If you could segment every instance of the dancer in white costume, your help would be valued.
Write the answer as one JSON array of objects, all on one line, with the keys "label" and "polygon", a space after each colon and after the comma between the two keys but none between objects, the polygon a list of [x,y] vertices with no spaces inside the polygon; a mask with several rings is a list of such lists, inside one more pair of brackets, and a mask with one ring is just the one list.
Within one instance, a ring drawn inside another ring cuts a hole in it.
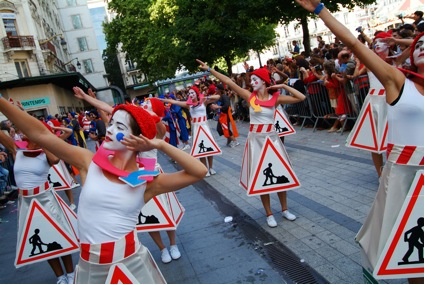
[{"label": "dancer in white costume", "polygon": [[[181,254],[176,243],[176,230],[167,230],[166,232],[169,239],[170,246],[170,250],[167,249],[162,240],[160,231],[154,231],[150,230],[149,234],[161,252],[161,261],[164,263],[168,263],[181,257]],[[164,115],[165,110],[164,103],[157,98],[147,98],[144,103],[141,104],[141,107],[148,111],[152,112],[161,119]],[[155,169],[163,173],[161,166],[157,161],[157,150],[155,149],[148,152],[143,152],[139,154],[141,158],[148,159],[154,159],[156,162]],[[165,134],[165,126],[161,120],[156,124],[157,132],[157,139],[163,139]],[[146,207],[142,208],[142,213],[147,216],[151,214],[144,209],[148,206],[159,207],[154,203],[154,199],[149,202],[153,205],[145,205]],[[164,201],[168,201],[167,193],[165,194],[161,194],[162,197],[158,197],[158,200]],[[171,209],[165,205],[164,210],[169,210],[168,216],[172,217]],[[138,229],[141,229],[143,227],[138,225]],[[180,203],[177,200],[176,203]]]},{"label": "dancer in white costume", "polygon": [[[19,267],[41,261],[47,261],[58,279],[57,284],[72,284],[74,280],[74,270],[71,253],[78,251],[78,242],[77,238],[74,234],[72,227],[62,207],[59,203],[59,198],[47,180],[48,173],[52,165],[59,163],[59,159],[51,153],[43,150],[36,144],[24,137],[24,141],[27,142],[26,149],[17,149],[14,140],[2,132],[0,132],[0,143],[4,145],[12,155],[14,160],[14,173],[16,183],[19,189],[18,204],[18,212],[19,214],[15,266]],[[35,238],[29,239],[32,244],[32,249],[29,256],[25,246],[26,241],[30,236],[25,235],[25,230],[31,228],[31,223],[39,225],[50,222],[41,215],[28,217],[29,213],[33,208],[33,204],[39,205],[46,214],[52,218],[55,223],[61,227],[69,239],[68,241],[73,245],[64,250],[50,250],[47,242],[57,242],[64,237],[56,232],[52,233],[46,232],[46,228],[42,226],[38,226],[34,231],[29,233],[31,235],[35,233]],[[65,270],[62,267],[60,259],[62,259]],[[20,142],[21,146],[25,142]]]},{"label": "dancer in white costume", "polygon": [[[364,224],[355,238],[360,245],[365,257],[363,265],[366,270],[373,272],[381,255],[387,254],[383,251],[396,220],[402,207],[417,171],[423,171],[424,153],[424,60],[423,33],[417,36],[410,48],[410,59],[414,69],[413,75],[407,78],[401,71],[383,61],[374,53],[358,41],[346,27],[335,19],[319,0],[298,0],[296,1],[308,11],[317,13],[334,35],[351,49],[355,54],[376,76],[383,85],[386,91],[386,101],[388,105],[388,140],[387,161],[382,172],[379,188],[370,212]],[[422,261],[422,268],[414,274],[410,275],[409,282],[423,284],[423,258]],[[392,278],[397,278],[398,274],[393,274]],[[403,273],[399,272],[401,278]]]},{"label": "dancer in white costume", "polygon": [[[154,118],[141,108],[130,105],[119,105],[114,110],[103,147],[111,153],[107,156],[97,156],[87,149],[70,145],[51,134],[38,120],[10,105],[6,99],[0,97],[0,111],[6,116],[34,142],[55,154],[60,158],[76,167],[80,172],[83,185],[81,193],[78,214],[78,226],[80,242],[80,259],[76,271],[75,283],[101,283],[110,282],[109,278],[120,267],[122,272],[126,272],[127,277],[141,284],[148,283],[165,283],[164,279],[146,247],[139,243],[135,230],[135,222],[142,206],[155,196],[180,189],[196,182],[204,177],[207,170],[200,162],[181,150],[176,149],[163,141],[155,138],[156,131]],[[142,181],[137,178],[145,173],[140,173],[136,159],[139,151],[149,151],[153,149],[159,149],[179,163],[183,170],[175,173],[165,173],[157,175],[153,172],[147,172]],[[122,183],[123,179],[130,184]],[[136,181],[128,180],[135,177]]]},{"label": "dancer in white costume", "polygon": [[[241,184],[247,191],[247,195],[261,195],[261,200],[265,209],[267,218],[267,222],[270,227],[276,227],[277,225],[271,209],[269,193],[277,192],[282,209],[282,216],[293,221],[296,217],[288,211],[286,200],[286,190],[292,189],[300,185],[298,180],[293,171],[283,144],[279,138],[274,126],[274,117],[276,106],[283,104],[287,104],[296,103],[304,100],[305,96],[295,89],[285,84],[281,84],[268,87],[271,81],[269,72],[264,68],[258,69],[251,73],[251,83],[254,93],[240,87],[228,77],[208,67],[204,62],[197,60],[202,70],[206,70],[212,73],[218,79],[229,87],[245,100],[250,103],[250,131],[246,142],[241,172]],[[271,157],[281,156],[281,159],[276,166],[269,163],[267,169],[259,169],[261,157],[267,157],[265,146],[267,142],[271,142],[276,151]],[[289,185],[284,183],[280,183],[276,175],[285,170],[292,174],[291,180],[295,183]],[[255,180],[256,171],[261,171],[266,179],[262,185],[256,185]],[[268,90],[282,88],[289,92],[292,96],[281,96],[279,92],[269,93]],[[275,171],[272,171],[272,166]]]},{"label": "dancer in white costume", "polygon": [[[209,168],[209,170],[205,177],[216,174],[216,172],[213,168],[213,155],[220,155],[222,152],[215,140],[212,134],[208,124],[206,110],[206,105],[207,105],[220,99],[220,95],[211,95],[204,99],[203,95],[196,86],[191,86],[188,95],[188,100],[185,102],[164,98],[160,98],[163,102],[177,105],[190,110],[192,121],[192,142],[191,155],[200,159],[205,166]],[[203,138],[208,140],[206,142]]]},{"label": "dancer in white costume", "polygon": [[[384,163],[382,153],[386,152],[387,142],[387,109],[385,95],[385,90],[383,86],[372,72],[369,69],[367,72],[369,80],[369,92],[365,99],[357,120],[347,139],[346,146],[370,151],[375,168],[379,177],[381,176],[382,168]],[[390,57],[390,47],[385,40],[391,37],[391,33],[381,32],[374,37],[373,42],[374,52],[384,61],[393,65],[393,61]],[[371,121],[367,120],[371,117]],[[370,131],[365,130],[370,129]]]},{"label": "dancer in white costume", "polygon": [[[176,230],[166,230],[170,243],[170,252],[165,246],[161,237],[160,231],[154,231],[146,229],[151,226],[148,224],[141,224],[137,223],[137,230],[140,232],[148,231],[149,234],[161,251],[161,261],[164,263],[168,263],[172,261],[172,259],[180,259],[181,254],[176,244]],[[156,129],[157,131],[156,138],[163,139],[165,134],[165,126],[161,120],[164,115],[165,109],[163,102],[156,98],[147,98],[141,105],[140,107],[149,112],[154,116],[159,118],[156,124]],[[95,98],[94,94],[89,88],[89,94],[86,94],[81,88],[74,88],[75,96],[80,99],[85,100],[98,109],[103,111],[107,114],[111,114],[113,112],[113,108],[107,104]],[[154,150],[139,153],[140,160],[154,160],[155,169],[163,173],[161,167],[157,161],[157,149],[152,149]],[[158,207],[154,200],[151,200],[142,207],[140,215],[149,216],[152,214],[146,210],[148,209],[154,209]],[[157,201],[168,201],[167,193],[159,195]],[[170,217],[173,214],[168,213]],[[167,208],[164,210],[172,210]],[[177,200],[176,203],[180,204]]]}]

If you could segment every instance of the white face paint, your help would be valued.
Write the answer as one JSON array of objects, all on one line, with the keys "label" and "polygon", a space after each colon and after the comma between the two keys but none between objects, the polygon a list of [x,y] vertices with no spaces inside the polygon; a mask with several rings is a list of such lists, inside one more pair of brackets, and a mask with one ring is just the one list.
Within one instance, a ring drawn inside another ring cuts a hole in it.
[{"label": "white face paint", "polygon": [[251,84],[253,88],[254,91],[258,91],[264,84],[262,79],[255,75],[251,75]]},{"label": "white face paint", "polygon": [[374,44],[374,49],[377,54],[387,52],[389,48],[388,44],[384,41],[381,39],[376,39],[375,43]]},{"label": "white face paint", "polygon": [[419,66],[424,65],[424,47],[423,45],[424,41],[424,37],[422,36],[417,42],[414,48],[413,55],[413,57],[414,65],[418,67]]},{"label": "white face paint", "polygon": [[110,150],[126,150],[126,148],[120,141],[125,137],[129,137],[132,132],[130,126],[130,114],[123,110],[117,110],[114,114],[109,123],[105,140],[103,144],[104,148]]},{"label": "white face paint", "polygon": [[145,100],[140,106],[144,109],[148,111],[149,111],[153,112],[152,105],[150,100]]},{"label": "white face paint", "polygon": [[196,92],[192,89],[190,89],[188,93],[188,95],[191,99],[193,101],[197,101],[197,96]]}]

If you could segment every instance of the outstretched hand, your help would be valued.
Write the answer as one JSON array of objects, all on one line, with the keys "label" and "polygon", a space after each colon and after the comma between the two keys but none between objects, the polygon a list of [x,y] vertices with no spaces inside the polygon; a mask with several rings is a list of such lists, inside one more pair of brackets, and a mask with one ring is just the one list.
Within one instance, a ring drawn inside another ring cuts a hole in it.
[{"label": "outstretched hand", "polygon": [[311,12],[313,12],[317,6],[320,2],[320,0],[296,0],[297,3],[305,9]]},{"label": "outstretched hand", "polygon": [[75,86],[74,88],[73,86],[74,96],[77,97],[79,99],[84,100],[84,97],[87,96],[89,96],[80,88]]},{"label": "outstretched hand", "polygon": [[89,88],[88,91],[88,95],[93,98],[96,98],[96,94],[93,92],[91,88]]},{"label": "outstretched hand", "polygon": [[135,136],[131,134],[130,137],[124,137],[121,143],[129,149],[129,150],[134,151],[143,152],[150,151],[150,150],[158,148],[161,141],[162,140],[156,139],[149,139],[141,134],[142,135],[136,136]]},{"label": "outstretched hand", "polygon": [[208,66],[207,64],[198,59],[195,60],[200,64],[199,68],[206,71],[209,67]]}]

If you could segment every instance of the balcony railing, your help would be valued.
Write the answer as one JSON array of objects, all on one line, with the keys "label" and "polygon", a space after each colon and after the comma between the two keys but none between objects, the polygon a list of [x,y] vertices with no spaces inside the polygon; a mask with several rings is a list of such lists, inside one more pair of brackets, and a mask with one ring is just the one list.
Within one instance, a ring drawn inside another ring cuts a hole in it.
[{"label": "balcony railing", "polygon": [[43,44],[40,44],[40,48],[44,51],[50,51],[56,55],[57,53],[56,54],[56,49],[54,45],[50,42],[47,42]]},{"label": "balcony railing", "polygon": [[8,36],[10,37],[6,37],[2,38],[3,45],[5,51],[16,48],[34,48],[35,46],[34,37],[32,36]]}]

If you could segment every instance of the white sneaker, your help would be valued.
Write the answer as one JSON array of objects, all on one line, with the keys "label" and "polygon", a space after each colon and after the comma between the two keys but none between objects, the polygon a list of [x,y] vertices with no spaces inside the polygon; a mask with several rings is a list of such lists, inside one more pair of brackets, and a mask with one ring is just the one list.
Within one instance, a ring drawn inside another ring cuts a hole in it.
[{"label": "white sneaker", "polygon": [[210,177],[210,172],[208,171],[205,176],[206,177]]},{"label": "white sneaker", "polygon": [[61,275],[63,276],[58,277],[56,285],[57,284],[68,284],[68,280],[66,275]]},{"label": "white sneaker", "polygon": [[78,207],[74,204],[71,204],[70,207],[73,211],[74,210]]},{"label": "white sneaker", "polygon": [[80,187],[80,184],[75,182],[73,182],[71,186],[71,189],[73,189],[77,187]]},{"label": "white sneaker", "polygon": [[267,222],[268,226],[272,228],[277,227],[277,223],[273,215],[271,215],[267,217]]},{"label": "white sneaker", "polygon": [[210,167],[209,172],[211,175],[215,175],[216,173],[217,172],[213,169],[211,168]]},{"label": "white sneaker", "polygon": [[74,272],[70,273],[68,273],[66,274],[67,278],[68,284],[74,284]]},{"label": "white sneaker", "polygon": [[236,140],[235,139],[234,144],[235,146],[239,146],[241,144]]},{"label": "white sneaker", "polygon": [[288,211],[289,210],[286,210],[282,212],[282,216],[288,220],[293,221],[296,219],[296,216]]},{"label": "white sneaker", "polygon": [[172,259],[167,248],[164,248],[161,252],[161,259],[164,264],[170,263],[172,260]]},{"label": "white sneaker", "polygon": [[170,248],[170,252],[172,259],[176,260],[180,258],[181,256],[181,254],[177,246],[178,245],[171,245]]},{"label": "white sneaker", "polygon": [[190,149],[190,148],[189,144],[185,144],[181,149],[183,151]]}]

